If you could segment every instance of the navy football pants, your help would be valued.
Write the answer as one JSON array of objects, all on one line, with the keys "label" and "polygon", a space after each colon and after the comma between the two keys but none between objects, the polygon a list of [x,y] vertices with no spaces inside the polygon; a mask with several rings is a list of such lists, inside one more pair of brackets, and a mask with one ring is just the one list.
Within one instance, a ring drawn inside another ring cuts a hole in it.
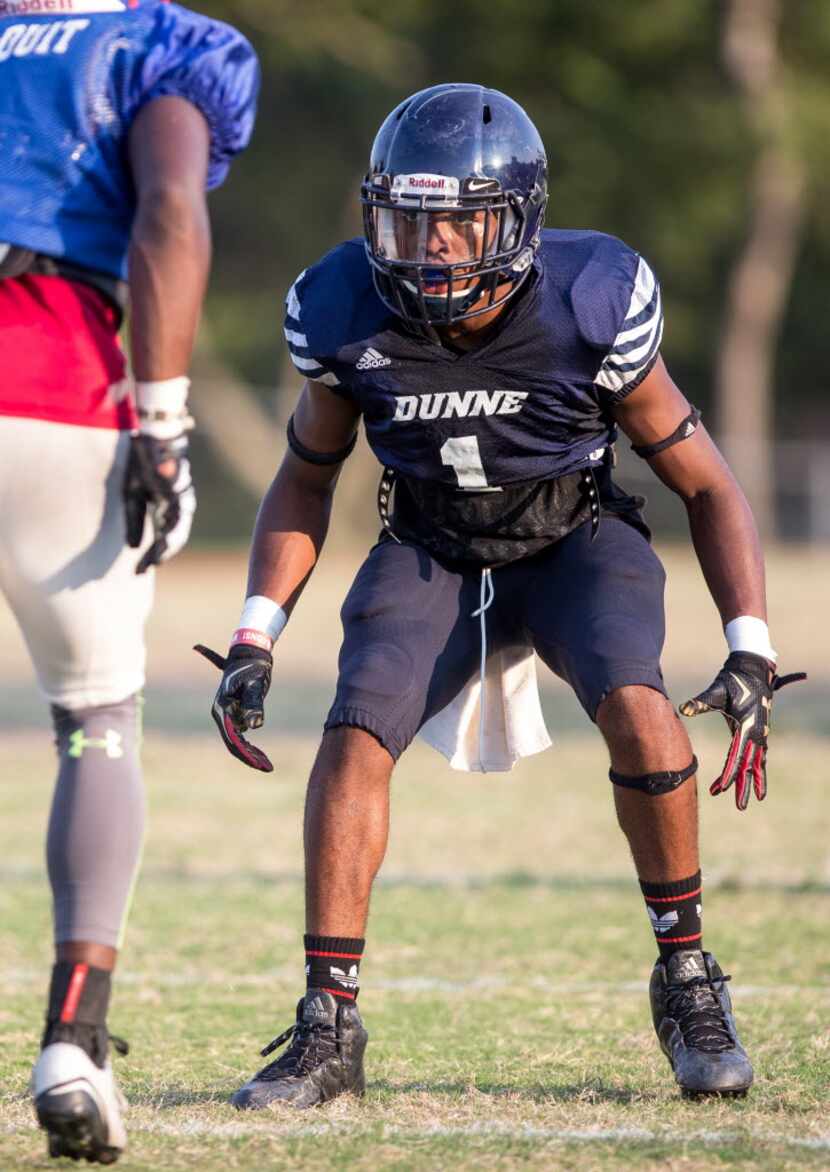
[{"label": "navy football pants", "polygon": [[[646,539],[625,521],[605,516],[592,543],[588,522],[542,553],[491,571],[495,598],[486,614],[488,651],[529,641],[548,667],[571,686],[592,721],[601,702],[612,690],[627,685],[644,685],[666,694],[659,662],[664,638],[664,569]],[[453,699],[480,669],[480,619],[472,616],[480,604],[481,570],[449,571],[416,545],[385,540],[375,546],[360,569],[342,608],[344,639],[340,654],[337,693],[324,727],[355,726],[371,732],[396,760],[426,721]]]}]

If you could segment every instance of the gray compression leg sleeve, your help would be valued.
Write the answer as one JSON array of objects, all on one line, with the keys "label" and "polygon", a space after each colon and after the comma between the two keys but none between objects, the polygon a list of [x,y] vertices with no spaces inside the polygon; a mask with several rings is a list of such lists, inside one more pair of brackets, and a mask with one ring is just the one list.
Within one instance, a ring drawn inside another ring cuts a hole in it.
[{"label": "gray compression leg sleeve", "polygon": [[50,818],[47,842],[48,872],[53,895],[55,942],[86,941],[119,948],[141,852],[145,815],[145,799],[139,756],[141,697],[133,696],[117,704],[72,711],[53,705],[52,710],[60,765]]}]

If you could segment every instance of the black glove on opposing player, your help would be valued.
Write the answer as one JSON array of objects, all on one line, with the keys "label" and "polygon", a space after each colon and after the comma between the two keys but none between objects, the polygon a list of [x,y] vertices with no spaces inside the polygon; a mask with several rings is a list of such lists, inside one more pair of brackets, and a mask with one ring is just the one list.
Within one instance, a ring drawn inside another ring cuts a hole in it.
[{"label": "black glove on opposing player", "polygon": [[[188,440],[184,434],[171,439],[159,439],[143,433],[132,437],[123,491],[126,520],[126,536],[129,547],[136,548],[142,543],[146,514],[149,509],[153,530],[153,542],[141,557],[136,568],[137,575],[179,552],[188,539],[195,509],[195,498],[187,456]],[[169,467],[173,475],[166,475],[158,470]]]},{"label": "black glove on opposing player", "polygon": [[710,687],[680,706],[679,712],[688,718],[713,710],[722,712],[732,733],[732,739],[723,772],[710,786],[710,794],[715,795],[723,793],[734,783],[736,804],[739,811],[747,808],[752,787],[758,800],[763,800],[767,793],[766,770],[767,742],[773,693],[790,683],[806,679],[806,673],[795,673],[780,677],[776,675],[769,661],[762,656],[747,652],[732,652]]},{"label": "black glove on opposing player", "polygon": [[273,661],[270,652],[254,646],[238,644],[232,647],[226,658],[203,645],[197,645],[193,648],[224,673],[212,706],[211,713],[230,754],[250,767],[265,772],[273,772],[273,765],[265,754],[241,735],[247,730],[261,727],[264,720],[264,702],[270,686]]}]

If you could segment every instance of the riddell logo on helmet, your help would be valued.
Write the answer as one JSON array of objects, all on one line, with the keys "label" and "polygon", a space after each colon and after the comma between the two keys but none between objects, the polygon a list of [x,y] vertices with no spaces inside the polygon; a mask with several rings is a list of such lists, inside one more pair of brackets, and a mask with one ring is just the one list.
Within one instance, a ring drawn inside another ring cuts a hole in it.
[{"label": "riddell logo on helmet", "polygon": [[393,192],[398,195],[413,194],[425,194],[457,196],[459,191],[459,183],[458,178],[427,173],[400,174],[394,178],[392,188]]}]

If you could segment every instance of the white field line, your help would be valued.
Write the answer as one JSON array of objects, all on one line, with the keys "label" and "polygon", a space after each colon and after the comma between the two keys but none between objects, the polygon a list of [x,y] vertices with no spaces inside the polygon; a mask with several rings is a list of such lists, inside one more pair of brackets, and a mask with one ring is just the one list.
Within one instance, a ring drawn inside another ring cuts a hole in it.
[{"label": "white field line", "polygon": [[[221,987],[230,990],[238,988],[272,989],[282,983],[297,980],[300,969],[294,966],[261,973],[251,974],[199,970],[192,973],[146,973],[124,970],[117,973],[117,983],[128,986],[175,988]],[[370,980],[365,988],[375,991],[413,994],[460,993],[515,988],[516,979],[495,976],[479,977],[469,980],[453,980],[437,977],[419,976]],[[524,982],[524,987],[555,995],[589,995],[595,993],[633,994],[640,995],[648,991],[648,983],[642,980],[629,982],[595,981],[554,982],[538,976]],[[729,985],[734,1000],[752,998],[772,998],[777,996],[830,995],[830,982],[826,984]],[[43,970],[21,969],[0,970],[0,987],[10,990],[30,987],[45,979]]]},{"label": "white field line", "polygon": [[[610,890],[639,896],[635,877],[616,874],[600,875],[593,878],[568,874],[541,874],[519,869],[500,872],[391,872],[379,875],[375,881],[375,888],[399,889],[480,891],[495,887],[511,887],[517,890],[543,888],[565,893],[575,893]],[[170,868],[158,865],[147,865],[141,871],[140,882],[146,884],[168,883],[172,885],[193,886],[231,885],[236,886],[304,886],[303,871],[280,871],[232,866]],[[733,874],[713,871],[705,876],[705,891],[710,892],[724,891],[737,894],[764,892],[797,895],[830,895],[830,877],[796,873],[770,878],[759,875],[743,876],[737,883]],[[0,864],[0,882],[30,882],[45,883],[45,869],[38,864]]]},{"label": "white field line", "polygon": [[[401,1140],[499,1138],[531,1140],[562,1144],[619,1143],[665,1143],[677,1147],[677,1131],[639,1128],[575,1129],[492,1122],[453,1126],[437,1124],[421,1126],[380,1125],[380,1140]],[[336,1137],[340,1135],[370,1135],[376,1128],[371,1123],[327,1122],[300,1125],[276,1118],[272,1120],[260,1118],[255,1122],[212,1123],[202,1120],[185,1120],[175,1123],[158,1120],[133,1121],[129,1128],[131,1134],[149,1134],[185,1139],[193,1137],[248,1138],[277,1136],[293,1138]],[[685,1133],[683,1139],[684,1146],[695,1144],[720,1147],[729,1144],[753,1144],[815,1150],[830,1150],[830,1134],[814,1136],[793,1136],[750,1129],[740,1131],[720,1130],[701,1130]],[[24,1134],[36,1131],[35,1121],[0,1126],[0,1132],[6,1134]]]}]

